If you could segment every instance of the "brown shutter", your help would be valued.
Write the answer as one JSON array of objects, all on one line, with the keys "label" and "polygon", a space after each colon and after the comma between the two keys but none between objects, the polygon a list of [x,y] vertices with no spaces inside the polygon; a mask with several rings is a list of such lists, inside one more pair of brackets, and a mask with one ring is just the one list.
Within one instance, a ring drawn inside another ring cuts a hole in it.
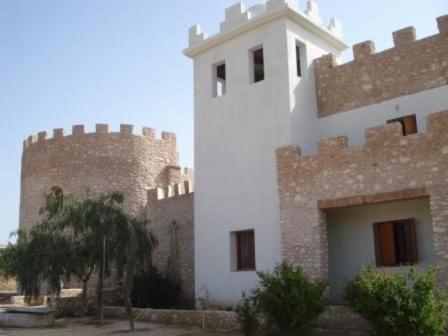
[{"label": "brown shutter", "polygon": [[376,250],[376,262],[378,266],[388,266],[395,265],[396,263],[395,245],[394,238],[394,232],[393,223],[389,222],[384,223],[375,223],[374,226],[375,252]]},{"label": "brown shutter", "polygon": [[249,231],[237,232],[237,270],[251,270],[255,269],[255,248],[254,235],[254,231]]},{"label": "brown shutter", "polygon": [[403,134],[406,135],[413,134],[417,133],[417,126],[416,117],[414,116],[410,116],[403,119]]}]

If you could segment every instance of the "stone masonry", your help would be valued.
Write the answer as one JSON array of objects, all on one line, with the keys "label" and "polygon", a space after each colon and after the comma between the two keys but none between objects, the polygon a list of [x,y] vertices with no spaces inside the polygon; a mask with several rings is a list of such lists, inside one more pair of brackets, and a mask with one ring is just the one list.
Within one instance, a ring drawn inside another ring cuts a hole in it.
[{"label": "stone masonry", "polygon": [[[71,135],[64,135],[63,129],[54,129],[52,138],[47,138],[47,132],[40,132],[37,137],[30,136],[24,143],[22,162],[20,219],[20,229],[29,230],[39,219],[39,209],[44,205],[46,193],[55,186],[76,197],[82,197],[88,187],[94,196],[104,192],[119,191],[124,194],[124,210],[129,214],[136,216],[148,216],[152,219],[153,213],[157,214],[154,221],[156,228],[152,228],[158,236],[160,249],[155,252],[158,260],[167,260],[169,251],[163,247],[169,243],[170,236],[158,227],[162,222],[169,228],[173,220],[179,221],[178,239],[185,239],[188,252],[184,251],[183,243],[179,241],[179,268],[182,274],[187,274],[188,292],[190,296],[193,277],[192,247],[193,237],[193,212],[192,195],[187,189],[187,194],[165,201],[161,199],[161,204],[175,207],[177,200],[181,203],[177,211],[158,212],[147,209],[148,204],[155,207],[154,200],[148,203],[148,190],[159,188],[170,190],[170,186],[181,182],[191,189],[188,181],[193,181],[193,170],[186,168],[183,172],[179,166],[176,145],[176,134],[163,131],[160,139],[156,138],[154,129],[144,127],[141,135],[133,134],[133,125],[120,125],[120,132],[109,132],[108,125],[97,123],[95,133],[86,133],[83,125],[74,126]],[[115,279],[110,278],[106,286],[116,286]],[[95,286],[95,281],[91,280],[91,285]],[[93,286],[88,292],[94,292]]]},{"label": "stone masonry", "polygon": [[325,210],[331,208],[385,202],[423,197],[430,197],[436,265],[441,286],[447,286],[448,280],[448,111],[431,114],[427,119],[427,134],[415,134],[403,137],[400,123],[389,124],[367,129],[365,133],[366,143],[358,147],[348,148],[348,139],[344,136],[320,140],[318,144],[318,153],[311,156],[301,156],[299,147],[295,146],[281,148],[276,151],[278,176],[278,188],[280,200],[281,229],[283,258],[287,261],[300,266],[313,278],[327,278],[328,268],[328,249]]},{"label": "stone masonry", "polygon": [[153,262],[162,272],[171,273],[181,284],[184,304],[189,305],[193,304],[195,296],[194,267],[194,199],[193,186],[190,182],[186,181],[187,182],[174,184],[165,188],[156,188],[149,191],[148,194],[147,217],[151,220],[151,227],[158,239],[158,245],[153,257]]},{"label": "stone masonry", "polygon": [[371,40],[353,46],[354,61],[337,66],[334,56],[330,54],[315,60],[315,72],[316,92],[319,117],[324,117],[341,112],[391,99],[399,96],[406,95],[442,86],[448,84],[448,61],[446,56],[448,52],[448,15],[437,18],[440,33],[417,41],[415,27],[409,27],[392,33],[395,47],[375,54],[375,45]]}]

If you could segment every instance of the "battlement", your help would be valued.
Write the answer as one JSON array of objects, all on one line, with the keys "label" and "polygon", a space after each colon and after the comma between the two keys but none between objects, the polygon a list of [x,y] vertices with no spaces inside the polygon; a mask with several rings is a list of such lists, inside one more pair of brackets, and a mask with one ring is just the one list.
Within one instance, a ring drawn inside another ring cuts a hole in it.
[{"label": "battlement", "polygon": [[288,146],[280,148],[276,150],[277,162],[288,162],[294,161],[307,162],[314,162],[314,160],[333,158],[336,156],[346,154],[348,155],[365,150],[371,152],[376,149],[380,151],[384,148],[398,147],[404,147],[435,140],[444,145],[440,154],[448,155],[448,111],[433,113],[427,117],[427,134],[419,133],[407,136],[403,136],[401,124],[399,122],[382,125],[365,130],[365,144],[363,145],[351,148],[348,145],[348,140],[347,136],[340,136],[321,139],[317,141],[317,153],[309,156],[302,156],[300,146]]},{"label": "battlement", "polygon": [[319,117],[325,117],[337,113],[380,102],[400,96],[414,93],[448,84],[448,15],[437,18],[439,33],[419,40],[416,39],[416,31],[414,27],[407,27],[392,33],[394,44],[393,48],[376,53],[374,41],[366,41],[353,46],[353,52],[354,60],[344,64],[338,65],[335,56],[330,54],[315,60],[315,68],[316,88]]},{"label": "battlement", "polygon": [[37,136],[31,135],[24,141],[23,146],[24,150],[28,148],[33,144],[59,140],[65,138],[73,138],[85,136],[99,136],[101,137],[110,135],[114,136],[131,137],[140,137],[152,140],[171,142],[175,145],[176,143],[176,134],[171,132],[161,132],[161,137],[156,139],[156,130],[153,128],[143,127],[141,134],[133,133],[134,126],[129,124],[121,124],[119,132],[110,132],[108,124],[96,124],[95,128],[95,132],[87,133],[84,125],[73,125],[71,134],[65,134],[65,130],[62,128],[55,128],[51,138],[46,131],[42,131],[37,134]]},{"label": "battlement", "polygon": [[190,57],[197,53],[193,49],[207,41],[213,45],[215,40],[222,41],[228,33],[229,35],[243,27],[247,30],[252,24],[256,26],[273,18],[285,15],[298,22],[312,29],[323,37],[328,39],[331,43],[335,43],[339,48],[343,49],[347,48],[341,40],[342,36],[342,25],[340,21],[332,17],[327,27],[322,24],[323,21],[320,15],[318,6],[315,0],[307,0],[307,7],[305,11],[299,11],[298,0],[269,0],[265,2],[258,4],[246,9],[243,1],[240,1],[234,5],[225,9],[225,19],[220,25],[219,33],[210,37],[204,33],[199,25],[192,26],[189,30],[189,48],[184,53]]},{"label": "battlement", "polygon": [[[163,188],[157,187],[159,188],[150,189],[147,194],[148,204],[156,204],[158,201],[165,200],[181,196],[187,196],[194,193],[193,187],[193,183],[190,181],[185,181],[181,183],[176,183],[172,185],[167,186]],[[185,168],[188,169],[190,168]]]}]

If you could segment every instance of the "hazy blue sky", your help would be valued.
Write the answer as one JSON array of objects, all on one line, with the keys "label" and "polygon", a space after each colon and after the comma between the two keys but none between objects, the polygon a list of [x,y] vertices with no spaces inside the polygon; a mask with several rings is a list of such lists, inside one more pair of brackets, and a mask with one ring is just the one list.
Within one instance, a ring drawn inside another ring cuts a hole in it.
[{"label": "hazy blue sky", "polygon": [[[10,232],[18,227],[20,181],[20,164],[23,138],[42,130],[50,131],[57,126],[70,130],[72,124],[83,123],[89,132],[97,122],[107,122],[113,130],[118,130],[120,123],[133,123],[138,132],[145,125],[177,133],[182,165],[193,166],[193,137],[192,64],[181,52],[187,44],[187,28],[198,22],[208,34],[215,33],[224,16],[224,8],[234,4],[235,0],[193,0],[189,1],[133,0],[0,0],[0,188],[0,243],[6,242]],[[418,38],[437,33],[435,17],[448,13],[448,0],[366,0],[362,1],[344,0],[319,0],[319,4],[325,23],[334,15],[343,21],[346,42],[351,44],[371,39],[376,42],[378,51],[392,46],[391,32],[409,25],[416,25]],[[352,54],[349,50],[344,57],[349,60]],[[245,1],[248,6],[259,1]],[[304,8],[306,2],[302,0],[299,5]]]}]

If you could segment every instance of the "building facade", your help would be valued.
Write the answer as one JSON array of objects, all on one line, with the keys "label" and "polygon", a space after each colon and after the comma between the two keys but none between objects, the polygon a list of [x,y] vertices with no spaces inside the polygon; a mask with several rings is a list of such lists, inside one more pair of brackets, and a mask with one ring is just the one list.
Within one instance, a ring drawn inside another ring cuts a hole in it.
[{"label": "building facade", "polygon": [[349,47],[343,42],[341,23],[335,18],[325,27],[316,2],[309,0],[305,11],[300,10],[296,0],[269,0],[246,10],[242,1],[227,9],[218,34],[209,37],[196,25],[189,30],[189,47],[183,52],[194,61],[195,169],[182,172],[178,164],[175,134],[164,132],[159,140],[152,129],[145,128],[141,135],[134,135],[130,125],[122,125],[119,133],[110,133],[106,125],[98,124],[94,133],[86,134],[83,126],[75,126],[71,135],[64,136],[62,129],[55,129],[51,140],[44,131],[25,141],[22,165],[20,228],[27,230],[35,223],[46,192],[54,188],[80,197],[88,186],[94,193],[119,190],[125,194],[125,211],[133,215],[148,217],[160,244],[153,257],[156,265],[180,278],[187,299],[202,298],[221,306],[237,303],[242,291],[253,288],[257,282],[256,270],[268,270],[283,260],[302,267],[311,278],[329,280],[331,302],[341,304],[346,281],[354,276],[362,265],[373,262],[385,271],[400,271],[412,265],[436,267],[440,283],[445,286],[448,282],[448,117],[448,67],[448,16],[438,17],[438,34],[417,40],[415,28],[409,27],[393,33],[394,47],[376,54],[374,42],[368,41],[353,46],[354,61],[338,65],[341,53]]},{"label": "building facade", "polygon": [[[241,290],[253,287],[256,280],[255,270],[271,269],[275,263],[284,260],[303,267],[311,277],[329,279],[332,302],[341,303],[343,284],[354,275],[362,264],[373,262],[392,270],[416,263],[422,266],[435,264],[443,281],[446,270],[446,251],[439,248],[448,241],[443,232],[448,224],[446,194],[430,191],[435,184],[444,186],[448,177],[445,154],[447,141],[440,125],[446,125],[446,113],[432,114],[448,109],[448,53],[447,16],[438,18],[439,34],[416,41],[415,29],[411,27],[393,33],[395,47],[377,54],[372,41],[353,46],[354,61],[337,66],[340,55],[347,47],[343,41],[341,23],[335,18],[323,27],[316,2],[308,1],[306,11],[300,11],[296,0],[271,0],[246,10],[241,2],[227,9],[218,34],[208,37],[197,25],[190,29],[190,46],[183,52],[193,60],[195,89],[195,261],[196,291],[206,287],[212,301],[220,304],[233,303],[240,298]],[[335,204],[348,198],[340,207],[325,205],[329,198]],[[404,231],[404,236],[393,237],[393,231]]]}]

